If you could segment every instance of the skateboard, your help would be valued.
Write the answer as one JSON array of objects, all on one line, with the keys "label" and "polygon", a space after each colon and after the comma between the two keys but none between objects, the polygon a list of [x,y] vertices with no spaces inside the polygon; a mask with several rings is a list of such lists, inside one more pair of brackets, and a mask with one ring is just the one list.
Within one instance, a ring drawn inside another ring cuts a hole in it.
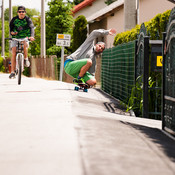
[{"label": "skateboard", "polygon": [[83,92],[88,92],[89,85],[85,83],[80,83],[76,85],[74,89],[74,90],[79,91],[79,90],[83,90]]}]

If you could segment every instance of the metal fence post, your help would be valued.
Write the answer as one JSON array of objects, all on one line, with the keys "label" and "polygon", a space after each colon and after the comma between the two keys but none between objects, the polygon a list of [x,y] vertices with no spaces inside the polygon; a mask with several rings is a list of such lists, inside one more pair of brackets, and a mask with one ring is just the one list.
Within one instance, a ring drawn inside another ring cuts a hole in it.
[{"label": "metal fence post", "polygon": [[164,89],[165,85],[164,87],[165,79],[165,72],[164,68],[165,62],[165,43],[166,45],[165,40],[166,36],[166,32],[163,32],[163,40],[162,53],[163,59],[162,74],[162,99],[161,97],[162,101],[162,104],[161,102],[162,106],[161,109],[162,107],[162,116],[161,114],[162,120],[162,128],[163,130],[165,125],[164,114],[164,103],[165,105],[164,96]]},{"label": "metal fence post", "polygon": [[149,38],[150,37],[146,36],[144,38],[144,66],[143,81],[143,116],[144,118],[148,118],[149,116],[149,108],[148,103],[149,105],[148,92],[148,85],[149,69]]},{"label": "metal fence post", "polygon": [[64,46],[62,46],[61,53],[61,58],[60,71],[60,79],[58,80],[62,81],[63,77],[64,61]]},{"label": "metal fence post", "polygon": [[134,85],[136,82],[137,77],[136,72],[136,68],[137,62],[136,64],[137,60],[137,56],[138,44],[138,40],[135,40],[135,54],[134,61],[135,65],[134,70],[134,78],[135,76]]}]

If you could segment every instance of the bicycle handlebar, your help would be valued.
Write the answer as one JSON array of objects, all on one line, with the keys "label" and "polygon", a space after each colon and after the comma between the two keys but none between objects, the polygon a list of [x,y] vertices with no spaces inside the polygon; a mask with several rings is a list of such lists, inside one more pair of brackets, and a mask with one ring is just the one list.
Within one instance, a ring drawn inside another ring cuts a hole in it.
[{"label": "bicycle handlebar", "polygon": [[6,40],[10,40],[23,41],[30,41],[30,39],[28,38],[24,38],[20,39],[19,37],[19,39],[15,38],[5,38]]}]

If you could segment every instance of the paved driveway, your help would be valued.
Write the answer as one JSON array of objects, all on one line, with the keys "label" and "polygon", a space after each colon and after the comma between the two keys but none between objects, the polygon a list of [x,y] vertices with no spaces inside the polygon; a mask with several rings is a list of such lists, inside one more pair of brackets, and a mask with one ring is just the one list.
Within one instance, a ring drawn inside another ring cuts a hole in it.
[{"label": "paved driveway", "polygon": [[157,174],[162,175],[175,175],[175,141],[164,134],[161,130],[161,121],[138,118],[129,116],[116,100],[110,98],[96,89],[90,89],[88,93],[74,91],[74,85],[57,81],[49,81],[41,79],[22,77],[22,85],[17,85],[17,79],[8,80],[8,74],[0,74],[0,175],[90,175],[107,175],[111,174],[124,175],[144,175],[153,175]]}]

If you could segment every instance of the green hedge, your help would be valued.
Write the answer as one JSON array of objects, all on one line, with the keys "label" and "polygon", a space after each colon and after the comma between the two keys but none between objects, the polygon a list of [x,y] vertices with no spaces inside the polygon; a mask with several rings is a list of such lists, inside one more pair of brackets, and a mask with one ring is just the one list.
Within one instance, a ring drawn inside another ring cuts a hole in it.
[{"label": "green hedge", "polygon": [[3,57],[0,57],[0,72],[5,72],[5,68],[3,64]]},{"label": "green hedge", "polygon": [[73,31],[73,35],[72,40],[73,38],[73,44],[72,49],[73,47],[73,52],[77,50],[80,45],[86,40],[87,36],[87,21],[85,17],[86,16],[81,15],[79,16],[75,19]]},{"label": "green hedge", "polygon": [[[145,22],[145,25],[147,29],[147,33],[151,40],[160,39],[162,39],[162,32],[165,32],[166,30],[166,26],[168,22],[171,10],[169,10],[161,14],[156,15],[155,17],[148,22]],[[126,43],[133,40],[137,39],[137,37],[139,33],[141,25],[136,25],[136,27],[128,31],[117,34],[114,40],[114,46],[124,43]]]}]

